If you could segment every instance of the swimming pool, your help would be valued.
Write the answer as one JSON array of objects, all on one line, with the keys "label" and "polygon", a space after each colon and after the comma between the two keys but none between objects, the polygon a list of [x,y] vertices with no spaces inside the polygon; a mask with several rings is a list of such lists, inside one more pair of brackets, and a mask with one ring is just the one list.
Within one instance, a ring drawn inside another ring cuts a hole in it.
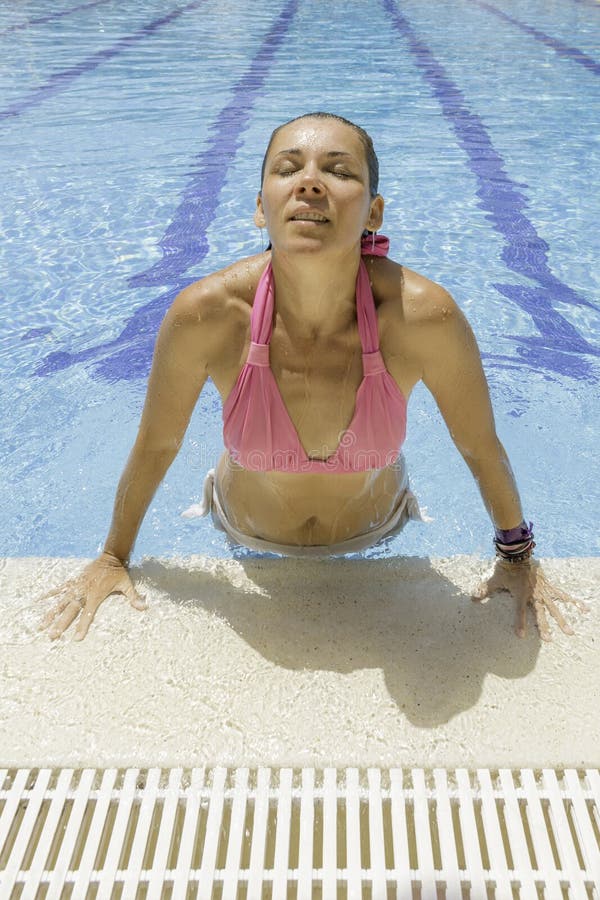
[{"label": "swimming pool", "polygon": [[[106,537],[116,485],[137,429],[155,335],[165,310],[181,286],[260,248],[260,236],[251,222],[262,154],[272,127],[310,109],[327,109],[355,120],[370,131],[379,152],[392,257],[448,287],[469,317],[481,347],[500,434],[515,469],[526,515],[536,523],[540,556],[589,556],[598,554],[597,398],[599,373],[598,196],[593,191],[599,164],[598,101],[600,6],[591,0],[415,2],[321,3],[316,0],[266,0],[260,6],[225,2],[41,2],[0,6],[1,75],[3,328],[0,340],[3,475],[0,496],[2,556],[92,556]],[[414,491],[435,521],[411,526],[380,554],[443,555],[491,552],[491,527],[476,488],[426,390],[418,388],[411,398],[406,451]],[[206,521],[189,523],[178,516],[200,492],[202,476],[220,452],[220,401],[210,384],[201,396],[182,451],[159,489],[140,532],[135,555],[231,555],[222,537]]]}]

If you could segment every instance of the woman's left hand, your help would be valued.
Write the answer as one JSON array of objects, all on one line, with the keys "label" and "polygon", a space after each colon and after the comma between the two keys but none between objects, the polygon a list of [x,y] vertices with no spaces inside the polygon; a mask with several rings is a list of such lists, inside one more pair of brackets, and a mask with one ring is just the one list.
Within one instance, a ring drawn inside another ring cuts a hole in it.
[{"label": "woman's left hand", "polygon": [[517,613],[515,623],[515,631],[518,637],[526,637],[527,606],[531,605],[534,611],[537,625],[542,640],[549,642],[552,638],[547,613],[551,615],[565,634],[573,635],[574,631],[564,618],[557,606],[556,601],[574,605],[582,612],[590,611],[588,605],[572,597],[563,590],[552,585],[547,579],[538,561],[530,559],[520,563],[513,563],[497,558],[494,571],[488,579],[482,581],[471,597],[474,601],[480,602],[498,590],[511,592],[517,603]]}]

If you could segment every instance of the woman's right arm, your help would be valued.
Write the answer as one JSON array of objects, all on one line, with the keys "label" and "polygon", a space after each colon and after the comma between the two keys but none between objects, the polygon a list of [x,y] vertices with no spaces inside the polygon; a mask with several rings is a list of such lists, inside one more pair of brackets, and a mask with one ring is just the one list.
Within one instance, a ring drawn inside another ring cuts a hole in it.
[{"label": "woman's right arm", "polygon": [[117,488],[111,526],[103,549],[124,563],[128,560],[147,509],[159,485],[181,447],[190,418],[201,390],[208,376],[207,368],[210,331],[199,308],[201,304],[192,286],[177,297],[162,323],[156,342],[145,402],[136,439]]},{"label": "woman's right arm", "polygon": [[85,636],[99,606],[110,593],[124,593],[135,608],[144,609],[145,604],[130,580],[126,565],[144,516],[157,489],[182,444],[189,421],[201,390],[208,376],[208,365],[215,348],[219,346],[223,322],[221,299],[201,282],[184,290],[176,299],[163,320],[156,342],[145,402],[136,440],[118,485],[110,530],[102,554],[84,569],[82,574],[44,596],[60,595],[60,599],[44,618],[41,628],[49,628],[51,638],[58,638],[80,614],[75,636],[78,640]]}]

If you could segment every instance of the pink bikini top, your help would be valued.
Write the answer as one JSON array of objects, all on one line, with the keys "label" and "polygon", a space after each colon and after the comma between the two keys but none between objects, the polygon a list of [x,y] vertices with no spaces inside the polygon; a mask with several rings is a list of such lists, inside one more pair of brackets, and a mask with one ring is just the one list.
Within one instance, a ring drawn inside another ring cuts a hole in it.
[{"label": "pink bikini top", "polygon": [[[324,460],[308,457],[287,411],[269,363],[269,344],[273,327],[274,283],[271,262],[267,266],[258,284],[251,313],[251,342],[246,362],[223,407],[223,438],[233,460],[244,468],[255,471],[326,472],[348,473],[382,468],[396,461],[406,433],[406,399],[385,367],[379,348],[378,325],[373,296],[365,263],[361,258],[356,285],[356,303],[358,328],[362,346],[363,378],[356,395],[354,414],[334,453]],[[362,255],[387,256],[389,239],[370,235],[362,240]]]}]

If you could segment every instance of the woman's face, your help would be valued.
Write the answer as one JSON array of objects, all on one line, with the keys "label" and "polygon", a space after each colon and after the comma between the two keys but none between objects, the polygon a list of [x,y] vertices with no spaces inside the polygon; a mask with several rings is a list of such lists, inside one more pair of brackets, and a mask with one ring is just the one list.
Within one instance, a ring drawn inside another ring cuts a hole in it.
[{"label": "woman's face", "polygon": [[382,197],[371,198],[369,190],[369,175],[363,144],[353,128],[335,120],[307,118],[287,125],[277,133],[268,152],[261,194],[257,197],[256,224],[267,229],[274,248],[290,252],[315,251],[323,249],[350,250],[357,245],[364,229],[377,230],[382,222],[383,202]]}]

